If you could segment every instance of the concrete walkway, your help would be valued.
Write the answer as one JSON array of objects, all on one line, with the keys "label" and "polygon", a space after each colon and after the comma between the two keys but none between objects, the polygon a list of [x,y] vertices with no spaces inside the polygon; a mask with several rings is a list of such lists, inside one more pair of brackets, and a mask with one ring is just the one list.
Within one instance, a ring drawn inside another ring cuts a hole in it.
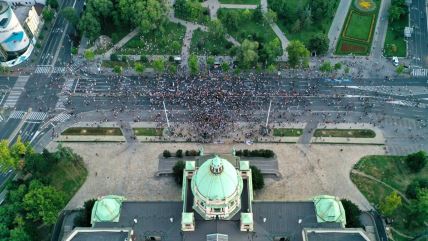
[{"label": "concrete walkway", "polygon": [[379,12],[376,26],[373,39],[370,55],[370,57],[377,59],[381,59],[383,56],[383,51],[388,25],[388,10],[391,5],[391,0],[382,0]]},{"label": "concrete walkway", "polygon": [[344,23],[350,6],[352,2],[352,0],[341,0],[337,9],[333,20],[328,33],[328,37],[330,41],[329,44],[329,55],[331,55],[334,53],[337,43],[338,39],[339,39],[342,27]]},{"label": "concrete walkway", "polygon": [[109,59],[111,55],[112,54],[116,51],[122,47],[129,41],[136,36],[139,32],[139,28],[137,28],[135,29],[124,37],[105,53],[104,52],[103,57]]}]

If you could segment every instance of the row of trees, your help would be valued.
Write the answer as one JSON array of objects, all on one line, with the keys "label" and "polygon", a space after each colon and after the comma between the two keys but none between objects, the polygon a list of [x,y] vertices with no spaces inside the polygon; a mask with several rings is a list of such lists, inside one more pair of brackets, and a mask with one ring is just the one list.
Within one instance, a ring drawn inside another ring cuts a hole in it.
[{"label": "row of trees", "polygon": [[67,195],[62,191],[57,189],[52,185],[49,173],[54,169],[60,160],[81,164],[82,160],[79,156],[75,155],[70,149],[59,146],[57,151],[53,153],[45,150],[41,153],[35,153],[28,143],[23,143],[19,137],[17,141],[13,146],[9,147],[7,141],[0,141],[0,165],[3,171],[11,169],[16,171],[18,178],[7,185],[8,193],[4,202],[0,207],[0,240],[20,241],[37,240],[41,240],[44,238],[38,236],[38,228],[42,225],[51,225],[55,223],[59,213],[65,205]]}]

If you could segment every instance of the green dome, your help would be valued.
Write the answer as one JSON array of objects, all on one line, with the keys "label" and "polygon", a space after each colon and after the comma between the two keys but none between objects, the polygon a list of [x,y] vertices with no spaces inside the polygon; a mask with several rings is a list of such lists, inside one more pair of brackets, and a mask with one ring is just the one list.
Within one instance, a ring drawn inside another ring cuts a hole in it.
[{"label": "green dome", "polygon": [[344,226],[346,223],[346,221],[344,209],[342,204],[340,200],[334,196],[322,195],[314,198],[314,202],[317,216],[317,220],[319,223],[326,222],[338,222],[343,224]]},{"label": "green dome", "polygon": [[91,223],[98,222],[118,222],[120,214],[121,206],[122,202],[124,198],[123,197],[110,195],[111,196],[106,196],[95,202],[92,212]]},{"label": "green dome", "polygon": [[233,195],[238,190],[239,196],[242,188],[240,184],[242,180],[234,166],[228,161],[217,156],[206,161],[200,166],[195,175],[192,179],[192,189],[195,196],[195,187],[200,195],[210,200],[222,200],[227,198]]}]

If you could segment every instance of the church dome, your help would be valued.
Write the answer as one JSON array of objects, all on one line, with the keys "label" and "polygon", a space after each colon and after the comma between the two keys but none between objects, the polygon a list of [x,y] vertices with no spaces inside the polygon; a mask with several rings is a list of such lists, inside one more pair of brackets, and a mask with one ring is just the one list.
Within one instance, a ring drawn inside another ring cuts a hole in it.
[{"label": "church dome", "polygon": [[91,221],[92,224],[96,222],[118,222],[120,215],[121,206],[124,199],[123,197],[111,195],[103,197],[97,201],[95,203],[92,210]]},{"label": "church dome", "polygon": [[198,193],[206,199],[211,200],[222,200],[232,197],[230,196],[240,195],[242,190],[242,179],[237,171],[233,165],[228,161],[217,156],[206,161],[200,166],[195,175],[192,179],[192,190],[196,196],[195,189],[196,189]]}]

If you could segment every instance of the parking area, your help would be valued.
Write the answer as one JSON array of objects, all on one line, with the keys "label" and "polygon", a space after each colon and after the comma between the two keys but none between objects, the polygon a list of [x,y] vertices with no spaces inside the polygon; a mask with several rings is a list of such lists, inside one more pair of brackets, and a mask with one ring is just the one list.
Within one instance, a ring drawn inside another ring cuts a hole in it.
[{"label": "parking area", "polygon": [[[277,155],[281,178],[265,178],[265,188],[255,193],[255,200],[306,200],[316,195],[323,194],[328,194],[351,199],[365,209],[371,208],[367,201],[350,180],[349,173],[353,165],[364,155],[381,154],[385,153],[382,146],[359,145],[328,145],[324,144],[305,146],[293,144],[255,144],[251,146],[240,144],[233,146],[237,149],[272,149]],[[123,195],[129,200],[179,200],[181,196],[181,191],[171,177],[155,177],[158,169],[158,158],[165,149],[172,151],[179,150],[198,149],[199,145],[193,144],[138,143],[134,144],[125,143],[121,144],[115,143],[64,143],[83,157],[87,166],[89,174],[86,182],[69,203],[67,208],[73,208],[81,206],[85,200],[104,195],[112,194]],[[233,147],[232,145],[207,144],[203,146],[206,153],[230,153]],[[56,142],[49,144],[50,149],[55,148]]]}]

